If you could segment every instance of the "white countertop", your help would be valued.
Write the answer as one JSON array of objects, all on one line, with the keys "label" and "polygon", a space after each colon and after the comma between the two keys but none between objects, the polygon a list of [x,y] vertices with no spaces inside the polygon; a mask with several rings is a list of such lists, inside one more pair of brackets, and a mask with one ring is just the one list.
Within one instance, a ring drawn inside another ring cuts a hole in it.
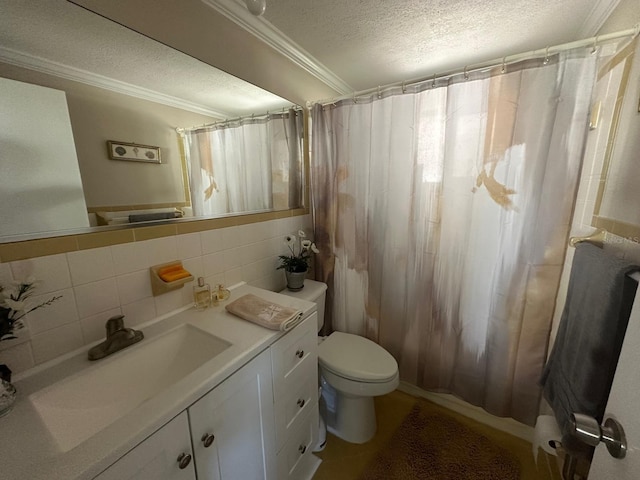
[{"label": "white countertop", "polygon": [[[199,312],[191,308],[159,319],[140,328],[146,336],[142,342],[96,362],[87,361],[88,346],[61,361],[55,361],[27,373],[15,382],[18,394],[13,410],[0,420],[0,477],[4,480],[51,480],[92,479],[124,454],[228,377],[282,336],[282,332],[267,329],[236,317],[225,311],[225,304],[249,292],[276,303],[303,310],[305,317],[317,309],[315,304],[243,284],[232,290],[231,298],[218,306]],[[133,410],[68,452],[62,452],[29,399],[30,395],[70,376],[120,355],[184,323],[189,323],[228,342],[231,346],[158,395],[144,402]]]}]

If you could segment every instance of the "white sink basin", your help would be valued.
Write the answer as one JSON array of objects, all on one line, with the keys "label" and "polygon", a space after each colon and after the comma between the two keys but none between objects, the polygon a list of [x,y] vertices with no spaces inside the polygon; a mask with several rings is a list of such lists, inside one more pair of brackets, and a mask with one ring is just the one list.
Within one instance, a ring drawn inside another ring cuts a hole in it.
[{"label": "white sink basin", "polygon": [[190,325],[186,324],[158,337],[144,340],[118,353],[99,361],[92,367],[31,395],[30,400],[63,453],[69,451],[93,435],[133,410],[144,402],[172,385],[229,347],[230,343]]}]

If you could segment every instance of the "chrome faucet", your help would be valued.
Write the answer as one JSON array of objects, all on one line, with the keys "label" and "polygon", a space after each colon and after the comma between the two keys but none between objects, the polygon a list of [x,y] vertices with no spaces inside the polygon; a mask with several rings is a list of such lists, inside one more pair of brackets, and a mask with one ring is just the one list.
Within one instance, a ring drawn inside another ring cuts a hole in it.
[{"label": "chrome faucet", "polygon": [[144,338],[143,332],[124,327],[124,315],[118,315],[108,319],[106,323],[106,339],[101,343],[91,348],[88,353],[88,359],[92,361],[98,360],[125,348],[138,342]]}]

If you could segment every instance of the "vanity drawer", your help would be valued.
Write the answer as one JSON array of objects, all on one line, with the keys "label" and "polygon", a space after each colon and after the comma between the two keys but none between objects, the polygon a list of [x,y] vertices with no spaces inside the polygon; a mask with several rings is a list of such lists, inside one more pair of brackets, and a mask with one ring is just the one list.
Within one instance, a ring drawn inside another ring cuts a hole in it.
[{"label": "vanity drawer", "polygon": [[277,455],[278,473],[278,480],[298,480],[307,476],[307,472],[312,468],[316,460],[312,453],[318,430],[318,409],[316,408],[309,411],[309,414],[303,417],[301,422],[289,433],[289,437],[284,446]]},{"label": "vanity drawer", "polygon": [[272,360],[274,388],[274,398],[278,399],[291,389],[295,389],[297,372],[305,371],[307,373],[300,373],[303,377],[312,376],[317,379],[317,334],[316,330],[317,322],[315,313],[274,344],[272,348]]},{"label": "vanity drawer", "polygon": [[306,368],[303,370],[298,370],[292,378],[292,388],[288,388],[285,393],[276,401],[275,406],[276,439],[277,451],[281,449],[289,436],[290,432],[295,431],[301,422],[305,420],[311,410],[318,410],[318,388],[317,375],[313,374],[309,375]]}]

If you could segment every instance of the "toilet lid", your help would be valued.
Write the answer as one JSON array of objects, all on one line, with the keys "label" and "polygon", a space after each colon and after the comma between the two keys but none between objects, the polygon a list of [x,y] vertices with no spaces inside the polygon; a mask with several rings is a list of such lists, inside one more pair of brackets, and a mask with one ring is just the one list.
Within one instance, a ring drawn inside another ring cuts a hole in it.
[{"label": "toilet lid", "polygon": [[384,382],[393,378],[398,373],[398,366],[395,358],[383,348],[370,340],[356,335],[339,332],[334,332],[319,345],[318,354],[319,362],[321,366],[342,377],[353,380],[367,382]]}]

